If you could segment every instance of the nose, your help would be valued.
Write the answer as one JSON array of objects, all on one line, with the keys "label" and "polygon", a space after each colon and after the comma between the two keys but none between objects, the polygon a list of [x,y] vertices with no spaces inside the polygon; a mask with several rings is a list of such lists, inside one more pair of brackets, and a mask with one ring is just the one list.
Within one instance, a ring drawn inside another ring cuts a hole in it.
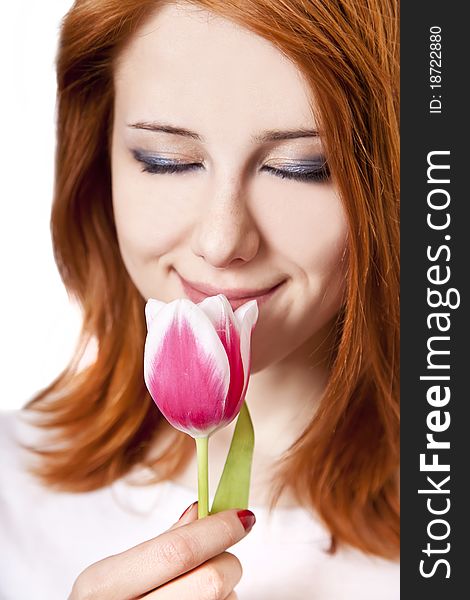
[{"label": "nose", "polygon": [[225,268],[235,262],[248,262],[257,254],[260,242],[258,230],[249,209],[248,194],[243,184],[233,180],[225,180],[213,185],[207,192],[200,205],[200,215],[193,232],[192,243],[192,251],[215,268]]}]

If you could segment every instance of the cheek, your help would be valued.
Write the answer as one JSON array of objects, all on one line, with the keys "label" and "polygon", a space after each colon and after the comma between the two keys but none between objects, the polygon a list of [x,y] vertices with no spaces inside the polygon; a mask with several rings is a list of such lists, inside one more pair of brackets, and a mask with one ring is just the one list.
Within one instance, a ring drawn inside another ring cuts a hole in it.
[{"label": "cheek", "polygon": [[187,212],[184,208],[187,202],[174,191],[163,179],[157,182],[151,175],[147,177],[120,169],[117,174],[113,174],[113,204],[116,227],[121,251],[125,260],[135,263],[147,262],[171,250],[182,238],[188,225]]},{"label": "cheek", "polygon": [[343,265],[343,257],[346,245],[348,225],[345,213],[340,199],[332,186],[306,186],[302,189],[299,183],[299,191],[294,190],[289,198],[284,194],[277,198],[272,192],[270,196],[271,202],[269,207],[265,205],[263,221],[267,224],[265,232],[276,252],[285,257],[296,272],[297,278],[303,278],[310,281],[310,285],[336,275],[339,267]]},{"label": "cheek", "polygon": [[290,196],[276,197],[274,193],[269,194],[271,211],[266,203],[263,209],[266,226],[265,233],[271,247],[291,277],[290,285],[274,310],[265,314],[253,336],[253,372],[257,372],[272,362],[290,353],[310,339],[317,343],[322,330],[338,312],[343,301],[346,285],[347,253],[346,255],[348,225],[341,201],[331,187],[307,186],[303,189],[299,186]]},{"label": "cheek", "polygon": [[312,224],[310,231],[304,229],[302,238],[299,237],[295,248],[298,253],[298,264],[301,271],[307,303],[311,306],[314,311],[319,311],[319,315],[324,313],[324,318],[329,319],[339,310],[343,301],[346,284],[347,262],[347,253],[346,255],[348,225],[345,214],[339,199],[334,200],[321,208],[323,209],[314,212]]},{"label": "cheek", "polygon": [[344,258],[347,241],[347,234],[348,226],[345,213],[339,200],[324,207],[313,215],[314,220],[309,232],[305,231],[297,246],[298,253],[305,258],[300,264],[305,273],[314,276],[327,280],[338,277],[344,276],[343,268],[345,264]]}]

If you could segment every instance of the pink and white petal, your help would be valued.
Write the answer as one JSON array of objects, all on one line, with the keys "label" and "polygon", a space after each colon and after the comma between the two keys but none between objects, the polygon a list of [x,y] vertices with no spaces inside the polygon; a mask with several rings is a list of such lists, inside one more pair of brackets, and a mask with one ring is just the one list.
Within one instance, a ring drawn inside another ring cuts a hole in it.
[{"label": "pink and white petal", "polygon": [[210,314],[211,320],[221,340],[227,354],[230,365],[230,386],[223,409],[224,419],[223,425],[230,423],[240,410],[244,385],[244,372],[240,350],[240,334],[237,321],[234,315],[233,310],[228,300],[225,295],[220,294],[208,302],[202,307],[200,302],[201,308],[205,308]]},{"label": "pink and white petal", "polygon": [[144,374],[148,368],[150,358],[160,353],[168,331],[176,327],[180,332],[183,324],[187,325],[197,342],[197,347],[204,360],[210,359],[214,364],[214,368],[224,382],[225,394],[228,390],[230,377],[230,371],[228,359],[222,343],[220,339],[206,314],[195,304],[187,299],[179,299],[164,305],[159,312],[158,321],[153,321],[148,334],[145,347],[145,352],[147,359],[144,363]]},{"label": "pink and white petal", "polygon": [[199,345],[202,352],[209,356],[213,356],[216,364],[219,370],[227,375],[227,390],[229,381],[228,359],[222,343],[211,321],[205,312],[201,310],[200,306],[186,299],[181,299],[179,308],[181,320],[186,319]]},{"label": "pink and white petal", "polygon": [[159,307],[158,315],[158,322],[151,312],[156,306],[153,302],[146,305],[146,316],[148,331],[145,343],[144,358],[144,377],[146,374],[149,364],[153,357],[159,354],[166,335],[175,325],[177,318],[174,304],[169,303]]},{"label": "pink and white petal", "polygon": [[229,328],[229,324],[235,322],[233,310],[227,298],[222,293],[217,295],[208,297],[201,301],[198,305],[204,312],[207,315],[216,331],[225,331]]},{"label": "pink and white petal", "polygon": [[177,336],[168,335],[163,345],[161,354],[155,358],[151,371],[153,375],[146,381],[157,405],[163,414],[173,426],[195,437],[207,436],[216,429],[223,417],[222,408],[226,392],[223,379],[215,368],[212,358],[201,355],[195,338],[185,321]]},{"label": "pink and white petal", "polygon": [[186,318],[178,319],[176,315],[172,326],[167,331],[158,353],[154,354],[149,349],[152,345],[152,334],[155,335],[154,327],[147,337],[144,359],[146,384],[155,402],[164,416],[174,427],[195,437],[209,436],[223,420],[223,405],[226,394],[226,382],[214,363],[213,356],[208,356],[201,352],[199,343]]},{"label": "pink and white petal", "polygon": [[238,308],[235,312],[235,316],[239,324],[240,330],[240,352],[243,366],[244,376],[244,380],[243,397],[245,393],[248,383],[251,365],[251,337],[252,331],[255,326],[258,319],[259,313],[258,305],[256,300],[251,300]]},{"label": "pink and white petal", "polygon": [[149,328],[152,321],[156,318],[159,313],[167,304],[167,303],[161,301],[153,298],[149,298],[146,304],[145,309],[145,313],[147,328]]},{"label": "pink and white petal", "polygon": [[[251,300],[242,305],[235,310],[234,315],[239,325],[239,330],[243,322],[247,313],[249,313],[249,317],[252,329],[257,321],[259,314],[258,306],[256,300]],[[256,306],[256,311],[253,310],[254,303]]]},{"label": "pink and white petal", "polygon": [[225,349],[230,365],[230,385],[223,408],[225,425],[229,423],[239,412],[241,404],[241,398],[245,382],[245,378],[242,360],[240,352],[240,333],[236,319],[229,301],[222,293],[216,296],[212,296],[203,300],[198,305],[209,317]]},{"label": "pink and white petal", "polygon": [[239,351],[240,328],[231,306],[225,295],[220,294],[214,297],[208,297],[198,305],[208,315],[226,350],[230,362],[238,359]]}]

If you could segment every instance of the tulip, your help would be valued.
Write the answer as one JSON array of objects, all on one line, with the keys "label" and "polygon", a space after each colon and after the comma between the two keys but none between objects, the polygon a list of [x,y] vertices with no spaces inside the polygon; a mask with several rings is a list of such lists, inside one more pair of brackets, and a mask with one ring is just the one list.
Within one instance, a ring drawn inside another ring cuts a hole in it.
[{"label": "tulip", "polygon": [[258,308],[256,300],[247,301],[234,312],[226,296],[220,295],[205,298],[198,305],[185,298],[166,303],[155,299],[148,299],[145,311],[148,332],[144,352],[144,379],[151,396],[161,412],[171,425],[195,438],[197,450],[200,516],[208,515],[208,439],[217,430],[228,425],[239,413],[244,401],[250,375],[251,357],[250,351],[252,331],[258,318]]}]

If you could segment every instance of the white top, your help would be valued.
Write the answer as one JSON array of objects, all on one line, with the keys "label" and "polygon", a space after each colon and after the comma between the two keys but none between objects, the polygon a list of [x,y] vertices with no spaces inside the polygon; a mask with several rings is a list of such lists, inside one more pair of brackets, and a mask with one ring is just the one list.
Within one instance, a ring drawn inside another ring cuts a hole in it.
[{"label": "white top", "polygon": [[[107,487],[84,493],[55,492],[44,487],[24,469],[24,451],[15,442],[31,443],[38,439],[38,430],[23,420],[26,411],[0,412],[0,600],[66,600],[77,576],[85,567],[107,556],[121,552],[161,533],[175,522],[186,507],[196,499],[190,489],[169,481],[145,486],[131,486],[127,477]],[[236,589],[239,600],[397,600],[399,596],[399,563],[367,556],[355,550],[342,549],[332,556],[324,553],[329,544],[329,532],[303,508],[276,508],[270,519],[267,508],[250,506],[256,516],[256,524],[248,536],[228,550],[240,559],[244,574]]]}]

